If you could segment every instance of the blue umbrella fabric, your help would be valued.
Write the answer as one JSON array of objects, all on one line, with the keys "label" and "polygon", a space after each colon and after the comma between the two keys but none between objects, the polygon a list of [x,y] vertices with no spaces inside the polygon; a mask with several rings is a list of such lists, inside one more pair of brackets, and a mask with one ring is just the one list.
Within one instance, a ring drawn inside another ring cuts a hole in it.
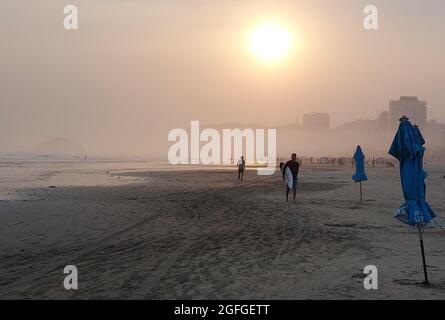
[{"label": "blue umbrella fabric", "polygon": [[365,156],[362,151],[361,146],[357,146],[356,151],[353,158],[355,160],[356,168],[356,172],[352,177],[352,179],[356,182],[367,181],[368,179],[367,175],[365,173],[365,166],[364,162]]},{"label": "blue umbrella fabric", "polygon": [[388,153],[400,161],[400,173],[403,192],[405,200],[395,214],[396,218],[403,222],[413,226],[421,226],[426,224],[436,216],[426,201],[426,190],[425,179],[427,174],[423,169],[423,160],[425,149],[423,146],[426,143],[418,127],[413,127],[408,118],[404,117],[400,119],[399,127]]},{"label": "blue umbrella fabric", "polygon": [[[413,128],[414,136],[416,143],[417,143],[422,146],[426,143],[426,142],[423,137],[419,128],[417,125],[414,125]],[[423,166],[423,161],[422,164]]]}]

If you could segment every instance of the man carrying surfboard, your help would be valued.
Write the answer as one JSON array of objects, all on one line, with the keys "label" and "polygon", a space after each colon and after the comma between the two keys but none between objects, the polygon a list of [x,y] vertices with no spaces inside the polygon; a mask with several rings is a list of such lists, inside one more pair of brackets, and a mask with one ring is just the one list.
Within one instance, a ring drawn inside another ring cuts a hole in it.
[{"label": "man carrying surfboard", "polygon": [[237,165],[238,169],[238,180],[243,180],[243,177],[246,164],[243,156],[241,156],[241,157],[238,161]]},{"label": "man carrying surfboard", "polygon": [[283,173],[283,178],[286,183],[286,200],[288,203],[288,198],[290,190],[292,189],[293,191],[293,200],[295,203],[296,199],[296,195],[297,181],[299,170],[300,165],[297,160],[297,154],[293,153],[290,160],[285,164],[282,171]]}]

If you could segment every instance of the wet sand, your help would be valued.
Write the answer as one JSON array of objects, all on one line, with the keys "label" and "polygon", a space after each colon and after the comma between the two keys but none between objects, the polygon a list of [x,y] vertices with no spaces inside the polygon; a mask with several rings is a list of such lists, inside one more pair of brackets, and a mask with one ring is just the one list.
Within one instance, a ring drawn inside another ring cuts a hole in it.
[{"label": "wet sand", "polygon": [[[284,184],[278,174],[271,177],[257,176],[254,171],[249,171],[244,182],[237,184],[235,172],[226,170],[167,172],[134,172],[125,174],[140,178],[142,182],[120,186],[39,188],[27,190],[25,199],[0,201],[0,299],[7,299],[321,299],[445,299],[445,234],[437,228],[426,228],[424,237],[431,287],[426,289],[419,283],[424,279],[417,231],[393,219],[393,211],[401,204],[402,196],[397,168],[366,168],[370,181],[363,184],[366,203],[359,203],[359,187],[351,181],[352,168],[302,168],[296,203],[284,202]],[[443,198],[445,165],[429,167],[428,199],[432,208],[440,215],[445,211]],[[79,273],[79,290],[69,292],[63,288],[63,267],[70,264],[77,266]],[[379,271],[379,289],[368,291],[363,288],[363,270],[366,265],[376,265]]]}]

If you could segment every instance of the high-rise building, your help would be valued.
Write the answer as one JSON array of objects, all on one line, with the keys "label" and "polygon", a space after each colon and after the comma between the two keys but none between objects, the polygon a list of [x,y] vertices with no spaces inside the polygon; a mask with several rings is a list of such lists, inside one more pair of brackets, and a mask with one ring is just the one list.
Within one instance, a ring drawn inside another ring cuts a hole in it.
[{"label": "high-rise building", "polygon": [[445,148],[445,131],[443,128],[441,131],[440,129],[439,136],[439,147],[441,148]]},{"label": "high-rise building", "polygon": [[405,115],[409,118],[412,124],[417,124],[421,128],[425,128],[427,123],[427,101],[421,101],[416,97],[403,96],[398,100],[394,100],[390,101],[389,108],[389,125],[391,129],[398,126],[400,118]]},{"label": "high-rise building", "polygon": [[311,113],[307,114],[303,114],[303,125],[304,129],[313,130],[329,130],[330,126],[330,117],[328,113]]},{"label": "high-rise building", "polygon": [[387,133],[388,129],[389,121],[389,113],[388,111],[384,111],[380,113],[378,118],[377,121],[377,127],[380,132],[382,132]]}]

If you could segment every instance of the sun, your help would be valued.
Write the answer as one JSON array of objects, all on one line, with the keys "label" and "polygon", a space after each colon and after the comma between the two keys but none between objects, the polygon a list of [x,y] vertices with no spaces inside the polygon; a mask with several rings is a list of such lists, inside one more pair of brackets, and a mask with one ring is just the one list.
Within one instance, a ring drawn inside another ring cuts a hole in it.
[{"label": "sun", "polygon": [[250,47],[255,56],[265,61],[278,61],[283,59],[289,52],[292,46],[292,39],[290,33],[284,28],[278,24],[270,22],[256,27],[250,35]]}]

